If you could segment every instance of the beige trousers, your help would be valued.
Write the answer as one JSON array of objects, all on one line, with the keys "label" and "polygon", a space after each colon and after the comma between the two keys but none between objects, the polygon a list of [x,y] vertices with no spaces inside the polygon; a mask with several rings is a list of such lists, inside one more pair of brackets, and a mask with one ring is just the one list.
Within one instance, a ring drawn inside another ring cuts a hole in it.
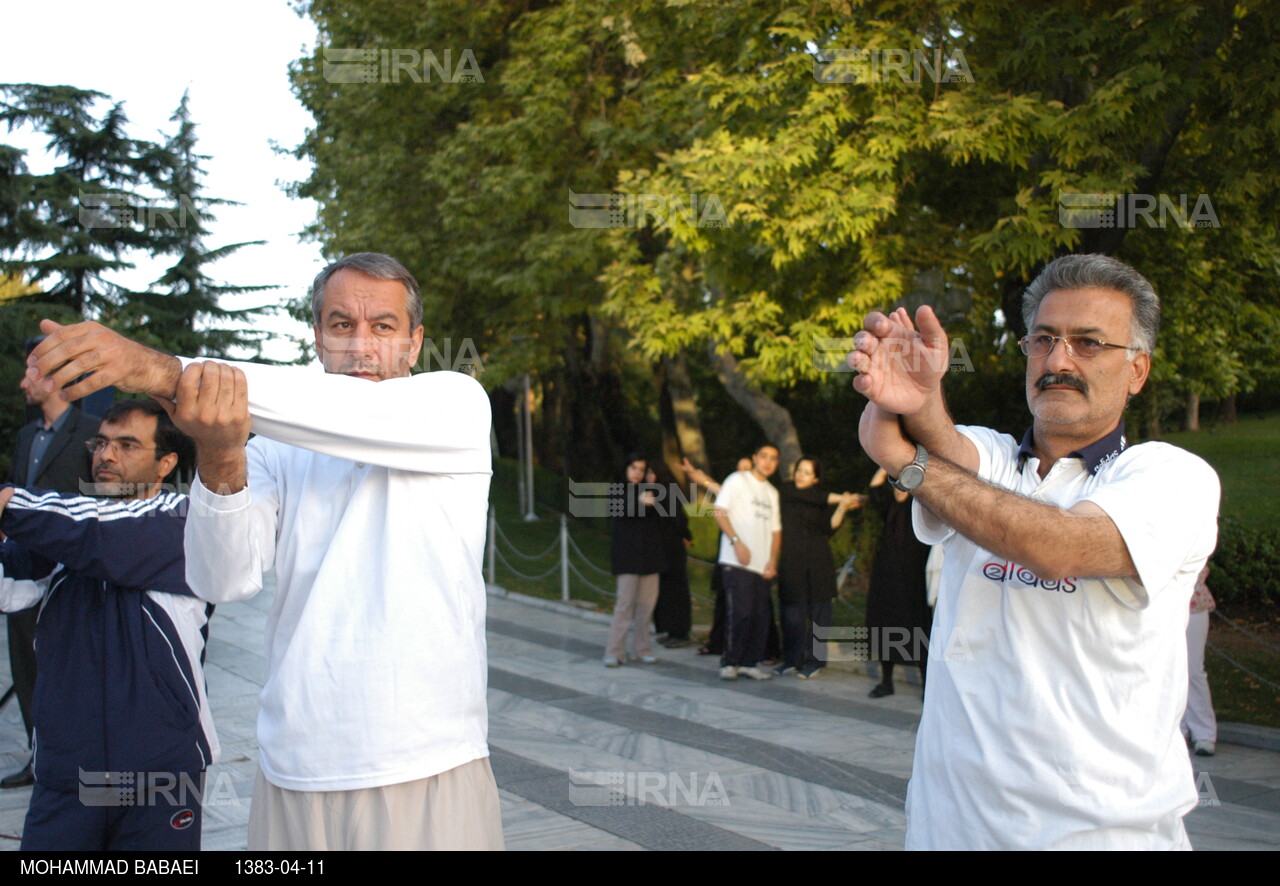
[{"label": "beige trousers", "polygon": [[322,792],[290,791],[270,784],[259,770],[256,778],[248,828],[249,851],[408,850],[504,850],[498,794],[488,757],[478,759],[440,774],[412,782],[358,790]]},{"label": "beige trousers", "polygon": [[635,658],[653,654],[650,626],[659,591],[659,574],[647,575],[625,574],[617,575],[617,592],[614,615],[606,647],[606,656],[622,661],[625,657],[628,631],[631,633]]}]

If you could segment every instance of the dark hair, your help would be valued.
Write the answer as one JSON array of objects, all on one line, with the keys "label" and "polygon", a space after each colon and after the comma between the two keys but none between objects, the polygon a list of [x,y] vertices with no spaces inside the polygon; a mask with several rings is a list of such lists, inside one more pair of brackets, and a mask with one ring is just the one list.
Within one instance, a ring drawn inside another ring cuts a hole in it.
[{"label": "dark hair", "polygon": [[638,452],[632,452],[626,458],[622,465],[622,477],[625,482],[626,478],[626,473],[631,464],[637,462],[641,462],[645,464],[647,470],[650,464],[650,459],[642,453]]},{"label": "dark hair", "polygon": [[765,448],[771,448],[780,453],[780,448],[776,445],[767,441],[758,445],[752,452],[752,456],[757,455]]},{"label": "dark hair", "polygon": [[393,257],[380,253],[362,252],[349,255],[325,267],[315,278],[312,285],[310,299],[313,321],[316,325],[320,324],[326,285],[330,278],[340,270],[352,269],[376,279],[398,281],[406,287],[406,305],[411,331],[423,325],[423,305],[419,284],[410,272]]},{"label": "dark hair", "polygon": [[153,399],[132,399],[116,402],[107,410],[102,419],[102,424],[118,424],[127,416],[135,412],[156,417],[155,440],[155,457],[157,461],[171,452],[179,457],[174,469],[161,480],[166,482],[178,469],[191,464],[194,445],[190,438],[176,427],[163,407]]},{"label": "dark hair", "polygon": [[1048,264],[1025,290],[1022,301],[1023,320],[1028,332],[1032,329],[1041,301],[1052,291],[1094,288],[1118,291],[1129,297],[1132,309],[1131,330],[1131,345],[1149,354],[1153,351],[1160,322],[1160,302],[1150,282],[1134,268],[1106,255],[1098,254],[1063,255]]},{"label": "dark hair", "polygon": [[822,476],[822,469],[821,464],[817,458],[809,456],[802,456],[796,460],[792,470],[793,474],[797,470],[801,462],[807,461],[811,464],[816,480],[821,480]]}]

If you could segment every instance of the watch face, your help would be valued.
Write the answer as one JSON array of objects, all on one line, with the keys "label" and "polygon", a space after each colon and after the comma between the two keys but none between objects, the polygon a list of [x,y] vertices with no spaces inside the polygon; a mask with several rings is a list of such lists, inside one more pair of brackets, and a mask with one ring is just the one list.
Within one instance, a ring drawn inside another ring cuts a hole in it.
[{"label": "watch face", "polygon": [[898,484],[900,488],[906,491],[910,491],[915,489],[920,486],[923,481],[925,473],[924,469],[917,464],[913,463],[903,469],[898,479]]}]

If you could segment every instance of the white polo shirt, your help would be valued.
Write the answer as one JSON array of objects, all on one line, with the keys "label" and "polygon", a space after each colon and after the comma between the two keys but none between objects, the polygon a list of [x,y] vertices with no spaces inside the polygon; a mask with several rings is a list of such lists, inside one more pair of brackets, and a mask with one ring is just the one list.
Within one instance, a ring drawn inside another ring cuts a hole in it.
[{"label": "white polo shirt", "polygon": [[1099,506],[1116,523],[1142,580],[1074,576],[1050,582],[977,546],[916,503],[913,524],[923,543],[945,543],[945,563],[932,633],[928,687],[907,801],[908,849],[1059,848],[1123,849],[1189,847],[1181,819],[1199,798],[1179,725],[1187,698],[1186,629],[1193,583],[1216,544],[1219,481],[1207,463],[1184,450],[1156,442],[1125,448],[1122,425],[1078,456],[1060,459],[1042,481],[1037,458],[1011,437],[980,427],[959,428],[978,448],[981,480],[1062,509],[1087,500]]}]

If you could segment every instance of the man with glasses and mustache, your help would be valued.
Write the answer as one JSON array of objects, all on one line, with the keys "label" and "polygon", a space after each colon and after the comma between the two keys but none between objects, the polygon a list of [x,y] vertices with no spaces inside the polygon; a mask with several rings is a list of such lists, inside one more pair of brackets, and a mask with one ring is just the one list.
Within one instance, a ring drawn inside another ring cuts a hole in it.
[{"label": "man with glasses and mustache", "polygon": [[187,498],[164,487],[190,443],[154,400],[118,402],[108,410],[95,436],[80,444],[90,452],[97,498],[7,486],[0,489],[0,530],[9,538],[0,548],[0,609],[11,610],[40,603],[37,637],[38,674],[33,705],[35,731],[34,790],[23,830],[23,851],[199,851],[203,773],[220,751],[208,706],[202,663],[211,605],[194,597],[186,582],[183,543]]},{"label": "man with glasses and mustache", "polygon": [[1195,455],[1159,442],[1128,446],[1122,418],[1126,405],[1147,381],[1159,318],[1159,301],[1148,281],[1131,267],[1102,255],[1070,255],[1049,263],[1024,293],[1026,396],[1034,421],[1021,440],[984,428],[953,425],[940,388],[950,355],[946,335],[930,307],[919,309],[914,326],[906,311],[869,315],[850,356],[857,390],[870,400],[859,423],[862,446],[900,488],[913,492],[915,533],[927,544],[945,544],[945,563],[931,641],[930,686],[918,733],[907,803],[909,849],[1058,848],[1132,849],[1191,848],[1181,819],[1199,801],[1179,724],[1187,695],[1185,625],[1195,578],[1215,547],[1219,483],[1214,471]]}]

